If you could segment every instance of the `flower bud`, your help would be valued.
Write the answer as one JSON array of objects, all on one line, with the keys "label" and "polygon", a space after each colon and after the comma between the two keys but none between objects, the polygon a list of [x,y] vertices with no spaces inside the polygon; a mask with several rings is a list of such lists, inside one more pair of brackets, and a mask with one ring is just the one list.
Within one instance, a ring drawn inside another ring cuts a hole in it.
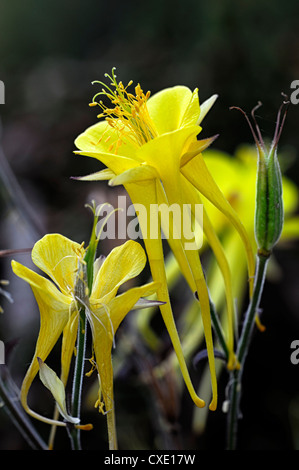
[{"label": "flower bud", "polygon": [[252,132],[257,147],[258,155],[257,171],[256,194],[255,227],[255,236],[258,248],[258,255],[267,257],[270,255],[273,248],[278,241],[282,232],[284,216],[283,211],[282,184],[282,178],[277,155],[277,148],[286,115],[286,110],[281,121],[281,112],[284,105],[289,103],[284,101],[281,106],[278,112],[275,132],[271,147],[268,152],[262,138],[260,130],[255,120],[254,111],[262,104],[260,103],[253,109],[251,114],[255,124],[256,132],[254,129],[247,115],[239,108],[238,108],[245,116]]},{"label": "flower bud", "polygon": [[258,149],[259,159],[258,158],[257,179],[256,201],[255,222],[255,236],[258,247],[259,254],[268,256],[279,239],[283,226],[283,218],[282,180],[280,168],[277,156],[277,145],[271,147],[271,149],[268,155],[261,149]]}]

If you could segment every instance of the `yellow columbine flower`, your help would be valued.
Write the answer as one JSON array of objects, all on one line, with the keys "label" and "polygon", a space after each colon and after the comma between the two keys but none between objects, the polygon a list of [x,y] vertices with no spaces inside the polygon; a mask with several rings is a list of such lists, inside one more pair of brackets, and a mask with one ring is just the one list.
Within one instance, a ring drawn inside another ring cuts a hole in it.
[{"label": "yellow columbine flower", "polygon": [[[99,376],[102,397],[101,412],[105,406],[107,413],[113,414],[113,372],[111,358],[111,352],[115,333],[126,314],[137,305],[142,308],[142,297],[153,294],[156,290],[156,284],[152,283],[133,288],[119,295],[118,290],[125,282],[137,276],[145,266],[146,258],[144,250],[137,242],[129,241],[113,249],[98,269],[97,260],[94,265],[94,280],[91,292],[89,292],[84,257],[86,250],[83,246],[59,234],[50,234],[45,236],[34,245],[32,252],[32,259],[35,265],[52,279],[47,279],[15,261],[12,261],[12,268],[15,274],[30,284],[40,311],[40,329],[34,356],[24,379],[21,390],[21,401],[24,408],[30,415],[47,423],[65,426],[65,423],[45,418],[31,409],[27,402],[28,393],[35,376],[62,334],[63,338],[61,358],[61,382],[65,385],[68,377],[70,364],[74,351],[78,327],[79,311],[83,307],[91,328],[96,366]],[[44,383],[53,384],[58,396],[62,397],[60,381],[44,366],[41,371]]]},{"label": "yellow columbine flower", "polygon": [[[200,123],[216,99],[216,95],[212,97],[200,107],[197,88],[193,93],[188,87],[178,86],[164,90],[151,97],[137,85],[134,96],[121,82],[117,82],[113,70],[111,80],[111,89],[104,84],[103,90],[96,95],[92,104],[100,104],[102,111],[98,116],[105,119],[88,129],[76,139],[75,144],[80,151],[75,153],[96,158],[106,165],[107,169],[80,179],[89,181],[100,180],[110,180],[109,185],[124,185],[134,205],[141,204],[148,210],[145,217],[138,216],[148,256],[153,280],[158,280],[162,283],[158,292],[159,300],[166,302],[160,308],[165,323],[173,343],[186,384],[193,399],[198,406],[204,406],[203,400],[199,398],[194,390],[188,373],[172,313],[167,286],[161,237],[149,239],[147,235],[150,224],[150,205],[165,203],[169,206],[178,204],[182,212],[183,205],[201,203],[199,191],[212,201],[235,225],[242,237],[248,255],[249,277],[254,276],[254,265],[253,258],[245,230],[233,210],[216,185],[204,164],[201,153],[214,139],[196,140],[201,130]],[[185,249],[184,230],[181,230],[182,238],[177,240],[171,233],[168,241],[191,288],[197,295],[200,302],[211,373],[213,396],[210,408],[215,410],[217,402],[217,391],[208,292],[197,249]],[[227,288],[231,291],[230,273],[220,244],[205,213],[203,228],[214,250],[225,277]],[[229,364],[233,368],[233,301],[231,295],[228,291],[228,300],[230,319],[229,340],[230,357]],[[96,99],[100,94],[109,99],[113,106],[108,108],[102,101],[97,103]]]}]

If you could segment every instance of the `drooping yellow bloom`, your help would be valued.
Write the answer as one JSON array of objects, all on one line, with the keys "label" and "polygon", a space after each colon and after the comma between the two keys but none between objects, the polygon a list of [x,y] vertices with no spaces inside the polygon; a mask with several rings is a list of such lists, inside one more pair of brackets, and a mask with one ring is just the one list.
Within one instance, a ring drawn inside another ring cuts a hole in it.
[{"label": "drooping yellow bloom", "polygon": [[[196,140],[201,130],[200,123],[216,99],[215,95],[200,107],[197,89],[193,93],[188,87],[178,86],[164,90],[149,98],[149,93],[144,94],[139,85],[135,89],[135,96],[121,82],[117,83],[114,71],[111,78],[111,89],[105,85],[92,104],[97,104],[96,99],[100,94],[110,99],[112,106],[108,108],[102,101],[98,103],[102,109],[99,117],[104,119],[88,129],[76,139],[75,144],[80,151],[75,153],[96,158],[106,165],[107,169],[80,179],[88,181],[109,180],[110,185],[124,185],[134,205],[141,204],[147,209],[146,216],[138,216],[149,260],[153,280],[158,280],[162,283],[158,292],[159,300],[166,302],[160,309],[177,355],[184,379],[192,398],[199,407],[204,406],[204,402],[196,394],[190,379],[183,355],[170,304],[165,272],[161,237],[149,238],[147,230],[151,223],[150,216],[150,205],[166,203],[170,207],[177,203],[182,213],[184,205],[189,204],[193,207],[201,203],[200,192],[213,202],[234,224],[243,239],[248,257],[249,277],[254,276],[254,264],[250,246],[245,230],[231,207],[218,188],[204,164],[201,153],[214,139]],[[183,273],[192,290],[199,298],[211,373],[213,396],[210,408],[215,410],[217,402],[217,385],[216,380],[209,306],[209,296],[197,248],[186,249],[186,238],[184,234],[184,226],[174,227],[181,235],[180,240],[171,233],[168,240]],[[231,293],[231,282],[229,269],[219,241],[205,212],[205,220],[202,227],[214,251],[224,276],[227,287],[228,308],[230,319],[228,343],[230,353],[229,366],[234,367],[233,342],[233,301]],[[196,223],[195,214],[191,213],[192,224]]]},{"label": "drooping yellow bloom", "polygon": [[[146,256],[144,250],[137,242],[129,241],[113,249],[98,269],[98,262],[95,262],[93,275],[94,279],[92,290],[89,292],[86,272],[85,247],[59,234],[50,234],[45,236],[34,245],[32,252],[32,260],[36,266],[49,276],[51,280],[47,279],[17,262],[12,260],[12,268],[15,274],[29,283],[39,307],[40,313],[40,329],[34,356],[24,379],[21,390],[21,401],[24,408],[30,415],[47,423],[65,426],[65,423],[46,418],[37,413],[30,408],[27,401],[28,392],[41,364],[45,361],[62,333],[63,339],[61,357],[61,381],[65,386],[69,373],[70,363],[73,356],[77,334],[80,308],[84,308],[91,330],[96,367],[99,376],[102,398],[101,409],[113,414],[113,373],[111,357],[111,352],[115,333],[126,314],[138,303],[138,308],[142,308],[142,296],[152,295],[156,290],[157,284],[151,283],[131,289],[117,296],[120,287],[127,281],[137,276],[144,268],[146,261]],[[49,381],[56,382],[49,375]]]}]

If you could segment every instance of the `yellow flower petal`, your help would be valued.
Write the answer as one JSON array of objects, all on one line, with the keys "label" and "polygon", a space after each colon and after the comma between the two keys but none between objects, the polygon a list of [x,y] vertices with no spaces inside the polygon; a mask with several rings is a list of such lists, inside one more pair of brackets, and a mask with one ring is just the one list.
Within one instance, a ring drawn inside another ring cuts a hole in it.
[{"label": "yellow flower petal", "polygon": [[180,167],[182,167],[185,165],[192,159],[197,155],[207,149],[214,141],[218,136],[217,135],[210,138],[204,139],[193,142],[191,144],[185,153],[181,156],[180,163]]},{"label": "yellow flower petal", "polygon": [[95,278],[91,295],[91,299],[101,299],[105,298],[106,303],[111,298],[115,296],[120,286],[127,281],[137,276],[144,268],[146,261],[146,256],[144,251],[140,244],[132,240],[130,240],[125,243],[113,249],[109,254],[98,271]]},{"label": "yellow flower petal", "polygon": [[[91,126],[76,138],[75,143],[76,147],[81,150],[102,153],[115,153],[116,146],[119,139],[119,135],[117,131],[110,126],[106,120],[98,122],[97,124]],[[136,146],[131,144],[127,141],[121,144],[119,148],[119,154],[126,157],[134,158],[136,150]]]},{"label": "yellow flower petal", "polygon": [[150,295],[156,292],[157,283],[152,283],[139,287],[133,288],[109,301],[106,305],[91,298],[90,308],[91,312],[89,319],[92,331],[94,348],[98,370],[100,377],[101,389],[107,412],[113,407],[113,374],[111,358],[111,351],[114,340],[114,336],[121,322],[127,314],[134,306],[138,300],[142,297]]},{"label": "yellow flower petal", "polygon": [[198,125],[200,124],[211,108],[214,104],[218,97],[218,96],[219,95],[215,94],[208,99],[200,105],[200,114],[197,122],[195,123]]},{"label": "yellow flower petal", "polygon": [[[83,149],[83,150],[73,152],[77,155],[87,156],[93,158],[97,159],[110,169],[113,173],[117,175],[121,173],[130,169],[134,168],[141,163],[139,159],[134,159],[120,155],[116,155],[112,153],[106,153],[98,151],[92,151]],[[100,173],[100,180],[102,179],[102,175]]]},{"label": "yellow flower petal", "polygon": [[80,177],[73,177],[73,179],[83,181],[96,181],[109,180],[116,176],[114,172],[112,170],[108,169],[105,169],[98,172],[96,172],[92,174]]},{"label": "yellow flower petal", "polygon": [[[225,288],[225,292],[227,304],[228,322],[228,344],[227,344],[230,355],[229,360],[229,366],[230,368],[234,361],[234,355],[233,351],[234,343],[234,320],[235,316],[234,311],[234,300],[232,284],[232,276],[228,262],[224,250],[220,241],[207,212],[203,204],[203,213],[202,228],[208,242],[214,254],[223,277]],[[182,181],[184,196],[184,200],[188,200],[190,203],[192,208],[194,208],[196,204],[202,204],[202,200],[199,193],[187,180],[183,178]]]},{"label": "yellow flower petal", "polygon": [[59,379],[55,372],[48,366],[39,358],[37,358],[39,366],[39,375],[42,382],[45,386],[52,394],[55,400],[60,413],[65,420],[73,424],[77,424],[81,421],[79,418],[70,416],[67,411],[66,407],[66,403],[65,390],[63,382]]},{"label": "yellow flower petal", "polygon": [[[210,311],[210,304],[209,295],[199,256],[198,248],[195,246],[194,248],[184,249],[185,257],[190,268],[198,298],[201,308],[201,313],[205,334],[206,345],[207,349],[210,368],[213,393],[213,398],[209,408],[214,411],[217,406],[217,383],[215,367],[214,349],[213,345],[212,330]],[[179,159],[177,162],[177,174],[170,180],[165,176],[162,180],[169,206],[176,204],[180,207],[180,214],[184,213],[183,208],[183,204],[190,201],[185,201],[182,189],[182,175],[179,174]],[[185,237],[184,225],[187,221],[180,217],[180,225],[177,229],[181,235],[181,241],[184,247],[188,241]],[[175,245],[172,239],[172,249],[179,251],[174,253],[180,263],[184,262],[183,254],[179,245]],[[184,132],[180,132],[180,139]],[[181,131],[187,130],[191,129],[182,129]],[[163,299],[159,295],[159,300]],[[172,134],[179,135],[177,132]],[[189,225],[191,227],[191,218]],[[165,138],[165,135],[160,138]],[[188,215],[185,212],[185,217]]]},{"label": "yellow flower petal", "polygon": [[134,182],[136,183],[144,181],[153,180],[159,176],[155,168],[149,165],[143,164],[128,170],[113,178],[109,182],[109,186],[123,185]]},{"label": "yellow flower petal", "polygon": [[[179,265],[180,269],[190,288],[193,293],[196,291],[196,287],[192,273],[186,255],[183,245],[182,238],[174,237],[173,230],[173,224],[171,219],[167,221],[165,217],[161,217],[161,226],[164,234],[169,234],[168,241],[170,247]],[[169,204],[164,190],[160,182],[157,186],[157,190],[158,206],[162,207],[163,205],[168,208]]]},{"label": "yellow flower petal", "polygon": [[204,161],[202,154],[199,154],[191,160],[184,166],[181,169],[182,174],[197,188],[202,195],[203,195],[224,214],[225,214],[241,236],[245,249],[248,263],[249,281],[250,292],[252,293],[255,268],[255,263],[251,244],[247,233],[237,214],[224,196],[212,177]]},{"label": "yellow flower petal", "polygon": [[151,118],[154,123],[156,131],[160,135],[176,130],[183,126],[195,125],[200,115],[200,109],[197,90],[192,93],[190,89],[184,86],[176,86],[174,87],[165,89],[157,93],[150,97],[147,103],[147,107]]},{"label": "yellow flower petal", "polygon": [[34,245],[32,252],[32,259],[36,266],[40,268],[44,272],[58,285],[62,292],[67,294],[74,289],[74,285],[79,260],[82,262],[84,255],[84,248],[77,243],[59,234],[50,234],[46,235]]},{"label": "yellow flower petal", "polygon": [[61,379],[64,385],[66,385],[69,373],[72,358],[74,354],[74,350],[78,332],[78,326],[79,316],[76,310],[69,319],[63,331],[63,337],[61,351]]},{"label": "yellow flower petal", "polygon": [[164,185],[167,183],[171,184],[177,189],[176,183],[179,173],[180,163],[180,157],[189,146],[191,141],[195,139],[200,130],[199,126],[188,126],[160,136],[144,145],[138,150],[137,154],[140,159],[155,168],[160,176]]},{"label": "yellow flower petal", "polygon": [[[12,261],[12,268],[14,273],[29,283],[31,287],[39,308],[41,318],[40,323],[40,329],[38,339],[36,345],[34,356],[22,384],[21,393],[21,402],[26,411],[32,416],[43,421],[53,424],[53,420],[48,420],[30,409],[27,403],[27,396],[32,383],[39,369],[37,359],[39,356],[44,362],[48,355],[55,345],[68,321],[70,313],[70,306],[72,302],[72,298],[67,296],[60,292],[50,280],[46,279],[17,262]],[[60,422],[56,424],[62,425]]]},{"label": "yellow flower petal", "polygon": [[[142,183],[127,183],[125,187],[136,210],[139,211],[138,218],[150,266],[152,277],[154,282],[158,282],[159,286],[157,290],[157,297],[159,301],[164,302],[160,307],[161,314],[174,348],[185,383],[192,399],[197,406],[201,407],[205,406],[204,401],[197,396],[192,383],[184,357],[180,340],[174,319],[170,301],[164,262],[164,256],[160,228],[157,232],[157,237],[149,238],[150,233],[149,228],[152,221],[150,215],[151,213],[150,208],[151,204],[158,204],[157,193],[157,182],[149,180]],[[144,212],[138,209],[140,207],[145,208]]]},{"label": "yellow flower petal", "polygon": [[[120,324],[129,311],[133,309],[139,300],[144,297],[147,297],[156,293],[160,283],[152,282],[141,286],[132,288],[125,292],[111,299],[107,304],[103,304],[102,302],[91,299],[92,321],[94,328],[99,328],[101,334],[105,334],[110,331],[111,335],[115,334]],[[103,328],[103,324],[107,329]],[[100,340],[97,344],[101,344]]]}]

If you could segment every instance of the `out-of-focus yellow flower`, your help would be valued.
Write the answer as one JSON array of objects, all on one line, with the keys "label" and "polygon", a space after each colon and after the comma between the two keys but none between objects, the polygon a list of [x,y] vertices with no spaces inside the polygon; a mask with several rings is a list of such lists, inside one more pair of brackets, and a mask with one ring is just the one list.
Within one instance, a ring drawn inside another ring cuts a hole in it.
[{"label": "out-of-focus yellow flower", "polygon": [[[212,97],[200,107],[197,88],[193,93],[188,87],[180,86],[166,89],[149,98],[149,93],[144,94],[139,84],[135,89],[135,95],[131,94],[121,82],[117,82],[113,71],[111,79],[111,88],[104,84],[103,90],[96,95],[92,104],[98,104],[103,109],[99,116],[104,119],[88,129],[76,139],[75,144],[80,151],[75,153],[96,158],[106,165],[107,169],[80,179],[88,181],[109,180],[110,185],[124,185],[134,205],[141,204],[147,209],[147,216],[139,218],[153,279],[162,282],[158,292],[159,300],[166,302],[160,309],[177,355],[185,382],[194,401],[201,408],[205,403],[196,394],[190,379],[183,355],[170,304],[165,272],[163,252],[160,236],[154,239],[147,236],[150,225],[150,205],[166,203],[169,207],[178,203],[182,213],[183,204],[190,204],[194,208],[195,204],[201,203],[200,193],[205,195],[214,204],[232,221],[243,239],[247,252],[250,280],[254,274],[254,263],[250,245],[244,229],[237,216],[218,188],[204,164],[201,153],[214,139],[196,140],[201,130],[200,124],[217,97]],[[217,387],[213,349],[209,300],[209,296],[199,256],[198,249],[185,249],[186,240],[182,227],[175,227],[181,232],[181,240],[170,234],[168,240],[172,250],[189,285],[199,298],[211,373],[213,396],[210,408],[215,410],[217,402]],[[219,241],[205,212],[202,227],[217,257],[227,286],[228,309],[230,318],[228,332],[228,345],[230,353],[229,366],[234,368],[233,339],[233,299],[231,293],[231,282],[229,269]],[[95,100],[100,94],[111,101],[111,108]],[[193,213],[191,217],[193,224],[197,222]]]},{"label": "out-of-focus yellow flower", "polygon": [[[257,248],[254,231],[255,197],[257,160],[255,147],[247,145],[241,145],[233,156],[219,150],[206,150],[205,155],[205,162],[225,196],[238,214],[246,229],[254,252]],[[205,201],[206,210],[212,220],[216,231],[223,241],[223,245],[230,268],[234,275],[233,294],[239,313],[243,302],[247,286],[246,258],[240,240],[225,217],[209,202]],[[288,178],[283,175],[282,180],[283,188],[284,222],[282,233],[277,248],[283,247],[289,241],[299,238],[299,218],[296,214],[299,204],[299,191],[295,184]],[[207,270],[207,277],[211,296],[220,314],[225,306],[225,290],[217,264],[212,262]],[[184,341],[190,345],[190,351],[194,351],[198,345],[193,329],[192,338],[193,347],[190,343],[191,336],[186,337]],[[271,266],[275,270],[271,258],[268,273],[271,277],[272,270]],[[203,249],[208,248],[205,243]],[[220,316],[225,322],[225,317]]]},{"label": "out-of-focus yellow flower", "polygon": [[[205,154],[205,162],[225,196],[230,202],[238,214],[246,229],[254,251],[257,251],[254,229],[255,201],[257,161],[257,152],[254,146],[244,144],[237,148],[234,156],[218,150],[208,150]],[[239,239],[229,225],[225,217],[210,204],[207,204],[207,211],[215,223],[215,228],[223,241],[223,245],[231,270],[234,274],[233,294],[236,301],[237,313],[241,314],[247,287],[246,259]],[[299,205],[299,188],[288,178],[282,175],[284,215],[284,224],[280,239],[275,249],[287,249],[288,243],[299,238],[299,219],[297,212]],[[221,319],[225,320],[223,313],[225,302],[225,293],[219,269],[215,263],[211,263],[207,273],[210,291]],[[190,331],[186,336],[183,342],[191,355],[198,346],[195,333]],[[269,262],[268,276],[274,280],[281,275],[279,266],[275,261],[275,251]],[[205,425],[205,415],[194,412],[194,428],[200,433]],[[207,387],[204,382],[201,387]]]},{"label": "out-of-focus yellow flower", "polygon": [[[235,156],[231,156],[223,152],[215,150],[208,150],[205,154],[205,161],[207,166],[227,199],[237,212],[245,227],[251,242],[254,251],[256,251],[256,243],[254,235],[255,192],[256,184],[256,172],[257,164],[256,151],[255,147],[247,145],[242,145],[236,151]],[[298,217],[294,214],[298,207],[298,189],[294,183],[288,178],[283,176],[284,227],[281,237],[281,242],[285,241],[293,236],[297,237],[299,233]],[[218,232],[229,228],[224,217],[218,212],[217,218],[215,209],[211,204],[207,204],[207,209],[214,222],[215,227]]]},{"label": "out-of-focus yellow flower", "polygon": [[[146,255],[140,244],[131,240],[113,249],[98,269],[98,262],[94,263],[92,291],[89,292],[88,286],[84,246],[58,234],[50,234],[45,236],[34,245],[32,252],[32,259],[35,265],[52,279],[47,279],[15,261],[12,261],[12,268],[15,274],[30,284],[40,311],[40,329],[34,356],[24,379],[21,390],[21,401],[26,411],[32,416],[50,424],[65,426],[65,423],[48,419],[33,411],[27,403],[28,392],[41,364],[45,361],[59,338],[63,334],[61,358],[61,383],[65,385],[68,377],[71,360],[73,356],[78,329],[79,311],[84,308],[92,332],[93,346],[103,401],[98,401],[101,411],[113,412],[113,374],[111,352],[115,333],[124,317],[137,303],[139,308],[143,307],[142,296],[152,295],[156,290],[157,284],[151,283],[131,289],[117,296],[118,290],[125,282],[139,275],[146,263]],[[60,379],[53,378],[46,368],[42,375],[48,384],[55,384],[52,388],[62,400]]]}]

